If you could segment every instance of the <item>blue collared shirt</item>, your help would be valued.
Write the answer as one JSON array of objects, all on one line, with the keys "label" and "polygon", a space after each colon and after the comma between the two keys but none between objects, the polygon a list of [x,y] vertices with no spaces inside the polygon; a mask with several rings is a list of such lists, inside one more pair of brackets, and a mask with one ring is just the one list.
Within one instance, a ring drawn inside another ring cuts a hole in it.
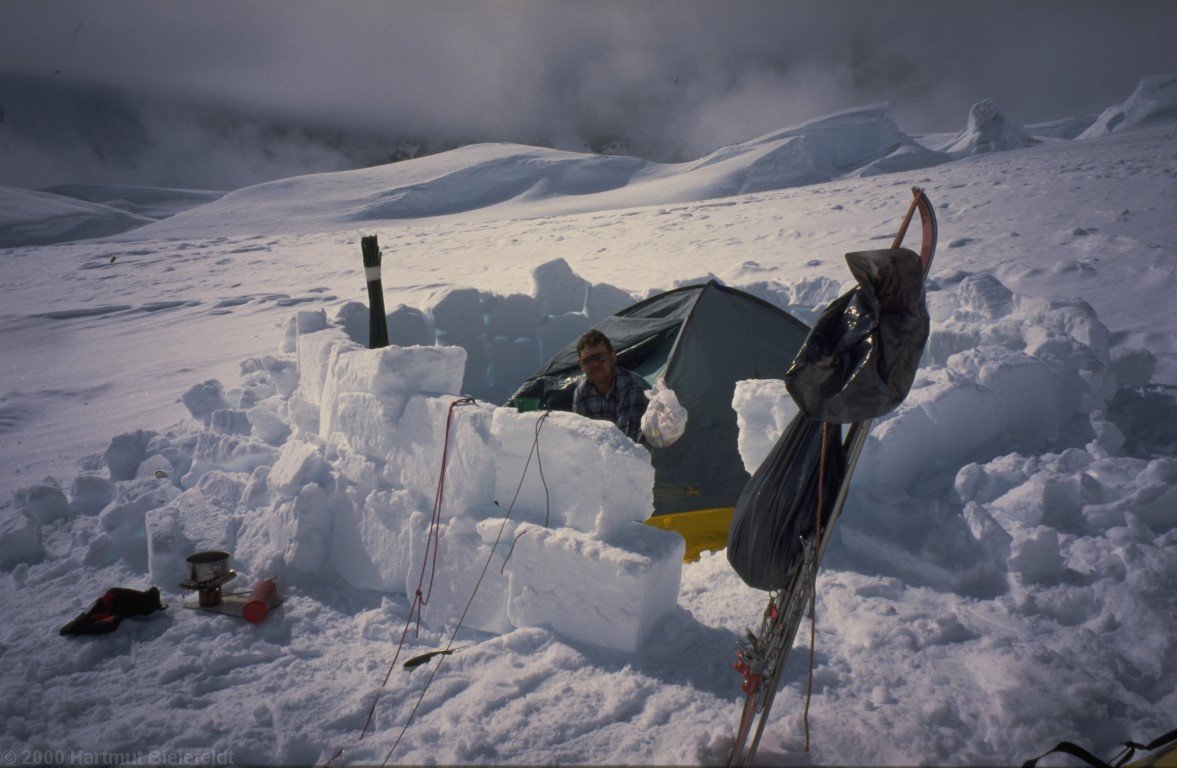
[{"label": "blue collared shirt", "polygon": [[602,396],[586,377],[577,384],[573,397],[573,409],[577,414],[591,418],[609,420],[616,424],[627,437],[636,442],[640,437],[640,422],[648,404],[643,378],[630,371],[617,366],[613,383],[608,393]]}]

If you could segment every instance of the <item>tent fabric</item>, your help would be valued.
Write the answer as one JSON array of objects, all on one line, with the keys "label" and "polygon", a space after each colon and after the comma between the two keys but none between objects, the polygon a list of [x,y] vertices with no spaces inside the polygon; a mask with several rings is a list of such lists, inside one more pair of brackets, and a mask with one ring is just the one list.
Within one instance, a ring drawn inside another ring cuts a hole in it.
[{"label": "tent fabric", "polygon": [[[650,449],[655,473],[654,501],[656,526],[678,529],[661,516],[693,513],[690,530],[718,529],[706,535],[711,548],[719,549],[726,545],[726,523],[749,477],[738,453],[736,416],[732,403],[736,382],[745,379],[782,379],[809,332],[806,325],[788,313],[750,294],[711,281],[655,295],[619,312],[594,326],[610,339],[618,356],[618,364],[641,375],[650,385],[661,375],[689,413],[685,435],[671,446]],[[542,407],[570,411],[572,391],[581,376],[574,340],[519,388],[513,397],[538,397]],[[698,551],[698,537],[683,531],[689,550]]]}]

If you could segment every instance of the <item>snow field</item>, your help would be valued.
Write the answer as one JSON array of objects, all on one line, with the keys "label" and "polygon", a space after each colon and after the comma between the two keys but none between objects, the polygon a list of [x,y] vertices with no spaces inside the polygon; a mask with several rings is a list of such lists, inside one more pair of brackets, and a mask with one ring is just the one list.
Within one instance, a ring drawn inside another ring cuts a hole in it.
[{"label": "snow field", "polygon": [[[834,183],[699,202],[709,190],[740,189],[742,173],[773,152],[750,151],[703,185],[703,175],[629,176],[605,191],[545,198],[543,183],[519,197],[519,171],[479,176],[482,161],[527,162],[546,153],[494,146],[339,178],[334,198],[315,193],[323,177],[296,179],[108,240],[6,252],[5,351],[14,355],[0,400],[8,481],[0,507],[0,579],[9,616],[0,646],[0,748],[229,749],[239,764],[313,764],[346,747],[343,764],[379,764],[425,693],[392,763],[718,764],[726,761],[739,707],[739,676],[729,669],[742,628],[757,622],[765,596],[743,585],[718,552],[686,566],[633,534],[641,524],[600,514],[609,492],[594,475],[611,440],[545,421],[510,524],[500,522],[520,480],[499,481],[499,460],[524,465],[539,417],[480,404],[455,408],[437,573],[420,633],[408,633],[406,655],[444,648],[478,578],[484,579],[451,655],[431,670],[394,670],[366,740],[355,741],[390,663],[421,569],[450,392],[390,389],[364,403],[336,386],[334,364],[364,350],[368,324],[354,243],[375,230],[385,248],[389,335],[397,347],[461,346],[462,392],[485,398],[535,369],[505,352],[549,353],[588,326],[599,284],[636,296],[711,273],[782,306],[821,296],[791,311],[808,321],[846,277],[839,254],[891,238],[912,182],[929,189],[944,236],[932,279],[933,335],[910,407],[880,421],[819,578],[811,753],[801,753],[807,673],[805,626],[781,685],[760,756],[777,764],[1016,764],[1067,738],[1110,756],[1124,738],[1146,740],[1171,728],[1177,693],[1173,505],[1177,362],[1173,340],[1173,132],[1163,107],[1129,131],[947,161],[913,175],[838,178]],[[275,572],[290,600],[259,626],[180,609],[175,591],[186,549],[232,543],[240,587]],[[54,632],[110,585],[146,588],[157,571],[171,607],[99,639],[61,640]],[[772,382],[742,384],[742,457],[753,466],[789,417]],[[388,191],[384,213],[397,214],[397,192],[457,169],[474,188],[466,199],[419,195],[412,205],[441,219],[341,221]],[[545,439],[574,448],[586,488],[570,521],[550,501],[568,462],[548,456]],[[579,602],[595,583],[619,596],[604,617]],[[550,266],[556,286],[539,290],[534,270],[559,256],[593,280]],[[677,570],[678,598],[651,627],[635,606],[664,604]],[[645,468],[637,456],[618,455],[613,473],[637,484]],[[1071,137],[1092,122],[1079,118],[1031,135]],[[304,389],[298,347],[319,345]],[[378,360],[350,369],[387,380]],[[473,198],[502,203],[457,214]],[[559,176],[558,157],[539,176]]]}]

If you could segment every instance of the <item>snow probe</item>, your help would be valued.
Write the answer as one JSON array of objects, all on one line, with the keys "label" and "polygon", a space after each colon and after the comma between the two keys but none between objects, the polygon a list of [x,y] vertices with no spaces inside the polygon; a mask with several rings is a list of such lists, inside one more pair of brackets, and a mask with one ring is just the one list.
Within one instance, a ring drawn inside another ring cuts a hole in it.
[{"label": "snow probe", "polygon": [[[795,555],[788,561],[789,573],[770,592],[768,602],[757,633],[747,630],[745,639],[738,644],[737,659],[733,666],[743,677],[745,699],[728,766],[747,766],[753,761],[791,648],[807,603],[813,605],[816,575],[836,522],[845,502],[852,476],[874,418],[870,417],[851,423],[837,453],[826,451],[830,436],[838,427],[833,418],[821,418],[821,457],[815,485],[816,503],[811,511],[817,524],[798,538]],[[920,187],[912,187],[913,198],[892,245],[892,251],[898,251],[916,210],[921,214],[922,242],[918,256],[923,277],[927,275],[934,256],[937,239],[937,222],[930,201]],[[844,457],[844,466],[840,466],[841,479],[832,500],[823,493],[827,470],[825,459],[828,453]],[[812,335],[797,357],[802,356],[816,333]],[[851,413],[858,404],[850,403]],[[805,404],[799,403],[805,416]],[[733,553],[729,543],[729,561]]]}]

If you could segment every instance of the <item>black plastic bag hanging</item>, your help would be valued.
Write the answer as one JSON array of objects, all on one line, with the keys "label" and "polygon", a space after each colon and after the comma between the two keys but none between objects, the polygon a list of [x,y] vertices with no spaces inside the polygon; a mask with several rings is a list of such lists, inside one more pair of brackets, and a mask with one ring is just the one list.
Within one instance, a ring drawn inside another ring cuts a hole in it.
[{"label": "black plastic bag hanging", "polygon": [[847,424],[881,417],[901,403],[911,388],[929,332],[930,323],[925,301],[923,266],[918,255],[902,248],[848,253],[845,258],[858,286],[835,300],[819,318],[784,378],[788,390],[804,416],[821,421]]},{"label": "black plastic bag hanging", "polygon": [[802,558],[802,540],[813,536],[817,529],[818,500],[820,487],[822,521],[828,519],[846,471],[846,461],[839,426],[815,421],[797,414],[745,487],[735,507],[728,534],[727,557],[734,570],[751,587],[770,591],[784,587]]}]

